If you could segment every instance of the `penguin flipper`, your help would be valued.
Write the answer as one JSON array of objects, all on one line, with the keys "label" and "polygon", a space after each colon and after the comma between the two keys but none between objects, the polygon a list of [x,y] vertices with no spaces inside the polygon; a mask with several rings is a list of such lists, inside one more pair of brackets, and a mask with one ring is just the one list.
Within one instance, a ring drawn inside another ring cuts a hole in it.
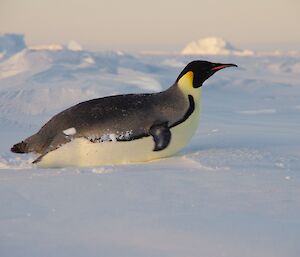
[{"label": "penguin flipper", "polygon": [[168,125],[168,122],[164,122],[164,123],[152,125],[149,131],[150,135],[152,136],[155,143],[155,147],[154,147],[153,151],[160,151],[164,149],[169,145],[171,138],[171,132]]}]

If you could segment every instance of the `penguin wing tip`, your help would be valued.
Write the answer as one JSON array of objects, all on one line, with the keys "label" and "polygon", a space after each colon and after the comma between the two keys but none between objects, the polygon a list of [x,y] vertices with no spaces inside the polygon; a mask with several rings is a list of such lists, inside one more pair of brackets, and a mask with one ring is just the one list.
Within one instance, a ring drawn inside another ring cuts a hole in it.
[{"label": "penguin wing tip", "polygon": [[36,164],[40,162],[45,155],[46,153],[41,155],[33,161],[32,164]]},{"label": "penguin wing tip", "polygon": [[37,160],[36,158],[33,162],[32,160],[32,164],[36,164],[41,161],[40,160],[38,157]]}]

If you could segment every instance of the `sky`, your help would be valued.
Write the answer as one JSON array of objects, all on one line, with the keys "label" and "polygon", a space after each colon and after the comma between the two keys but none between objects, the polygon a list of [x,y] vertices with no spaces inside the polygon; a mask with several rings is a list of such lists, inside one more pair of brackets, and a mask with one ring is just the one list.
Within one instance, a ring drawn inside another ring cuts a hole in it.
[{"label": "sky", "polygon": [[220,1],[206,0],[146,0],[107,1],[99,0],[0,0],[0,32],[4,33],[9,32],[24,33],[28,45],[55,43],[66,43],[71,40],[75,40],[85,47],[92,49],[149,50],[171,50],[182,49],[188,42],[209,36],[219,36],[239,47],[257,50],[286,50],[291,49],[300,50],[300,0],[253,0],[249,1],[233,0]]}]

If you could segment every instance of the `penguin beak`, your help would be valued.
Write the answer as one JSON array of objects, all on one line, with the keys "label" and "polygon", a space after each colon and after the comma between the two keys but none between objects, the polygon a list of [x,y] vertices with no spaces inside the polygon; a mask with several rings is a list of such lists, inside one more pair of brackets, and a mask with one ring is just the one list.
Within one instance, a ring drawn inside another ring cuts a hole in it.
[{"label": "penguin beak", "polygon": [[235,64],[215,64],[217,65],[210,70],[215,72],[222,69],[230,67],[239,67]]}]

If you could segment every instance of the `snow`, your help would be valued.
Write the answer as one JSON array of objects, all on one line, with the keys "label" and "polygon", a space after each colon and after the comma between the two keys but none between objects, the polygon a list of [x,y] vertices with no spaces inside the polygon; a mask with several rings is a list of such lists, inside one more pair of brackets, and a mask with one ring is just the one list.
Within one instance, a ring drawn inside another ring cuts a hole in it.
[{"label": "snow", "polygon": [[73,40],[72,40],[68,43],[67,47],[69,50],[74,51],[82,51],[82,48],[80,44]]},{"label": "snow", "polygon": [[225,40],[221,38],[215,37],[209,37],[201,39],[197,41],[193,41],[187,44],[186,47],[180,52],[184,55],[229,55],[246,56],[250,56],[254,55],[254,52],[250,50],[240,50],[234,47],[232,44]]},{"label": "snow", "polygon": [[179,55],[146,55],[106,52],[71,51],[65,48],[59,51],[50,51],[46,49],[34,50],[26,48],[7,59],[0,59],[0,130],[1,134],[0,159],[0,255],[5,257],[22,256],[183,256],[273,257],[280,256],[298,257],[300,250],[299,242],[300,232],[300,134],[299,103],[300,93],[298,68],[300,61],[299,55],[259,56],[218,55],[205,57],[209,61],[238,64],[239,68],[221,70],[204,83],[201,118],[199,128],[191,143],[176,156],[152,162],[128,165],[85,168],[41,169],[32,165],[35,155],[15,155],[8,150],[15,143],[34,133],[56,113],[78,102],[93,98],[116,94],[151,92],[164,89],[173,83],[184,66],[196,57]]},{"label": "snow", "polygon": [[117,142],[117,135],[112,133],[113,134],[109,134],[109,139],[113,142]]},{"label": "snow", "polygon": [[29,69],[29,65],[26,59],[22,58],[24,57],[24,52],[19,52],[11,57],[8,61],[5,62],[5,64],[4,66],[1,62],[0,67],[0,72],[1,70],[0,77],[1,79],[4,78],[8,77],[13,76],[26,71]]},{"label": "snow", "polygon": [[26,45],[24,39],[24,35],[20,34],[6,33],[0,33],[0,60],[5,57],[8,57],[20,51],[25,48],[26,48]]},{"label": "snow", "polygon": [[73,126],[72,128],[69,128],[63,131],[64,134],[68,136],[73,135],[75,135],[77,131],[76,130]]},{"label": "snow", "polygon": [[56,51],[60,51],[64,49],[64,46],[59,44],[50,44],[48,45],[38,45],[30,46],[29,49],[34,50],[43,50]]},{"label": "snow", "polygon": [[[108,134],[98,135],[91,135],[87,138],[92,142],[106,142],[108,141],[117,142],[117,139],[121,139],[119,140],[125,139],[129,139],[131,134],[132,134],[132,130],[129,131],[124,131],[126,132],[120,131],[122,132],[118,131],[117,130],[117,134],[112,133]],[[126,113],[124,112],[123,116],[126,117]]]},{"label": "snow", "polygon": [[276,109],[262,109],[258,110],[251,110],[239,111],[239,113],[244,114],[252,115],[263,114],[269,114],[276,113]]}]

